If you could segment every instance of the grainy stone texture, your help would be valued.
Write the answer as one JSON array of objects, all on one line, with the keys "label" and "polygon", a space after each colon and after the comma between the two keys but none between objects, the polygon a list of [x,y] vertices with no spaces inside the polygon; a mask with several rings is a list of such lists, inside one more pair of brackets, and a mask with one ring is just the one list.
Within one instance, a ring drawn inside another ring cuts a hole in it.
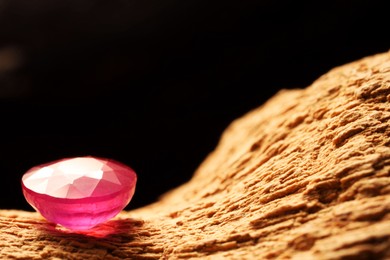
[{"label": "grainy stone texture", "polygon": [[282,91],[261,107],[233,122],[223,135],[218,146],[199,168],[191,181],[167,194],[156,203],[141,209],[122,213],[115,219],[87,233],[73,233],[46,222],[36,213],[0,210],[0,259],[41,259],[173,259],[177,258],[284,259],[390,259],[390,52],[374,56],[331,70],[306,89]]}]

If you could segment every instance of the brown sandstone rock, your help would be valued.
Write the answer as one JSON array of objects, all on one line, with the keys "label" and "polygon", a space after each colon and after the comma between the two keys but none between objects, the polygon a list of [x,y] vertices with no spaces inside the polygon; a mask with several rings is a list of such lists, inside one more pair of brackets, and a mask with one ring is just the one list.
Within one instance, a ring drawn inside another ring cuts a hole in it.
[{"label": "brown sandstone rock", "polygon": [[0,211],[0,258],[39,259],[172,259],[176,258],[283,259],[390,259],[390,52],[374,56],[331,70],[306,89],[282,91],[261,107],[236,120],[225,132],[217,148],[198,169],[191,181],[172,191],[154,204],[134,211],[124,212],[118,217],[86,234],[69,232],[46,222],[38,214],[19,211]]}]

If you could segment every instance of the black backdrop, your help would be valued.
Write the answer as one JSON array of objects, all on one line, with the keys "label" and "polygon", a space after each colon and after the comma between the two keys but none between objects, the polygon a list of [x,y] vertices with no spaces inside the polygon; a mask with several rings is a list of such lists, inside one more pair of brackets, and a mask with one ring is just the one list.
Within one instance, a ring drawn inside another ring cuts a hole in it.
[{"label": "black backdrop", "polygon": [[21,194],[20,181],[22,174],[32,166],[65,157],[91,155],[116,159],[133,167],[139,176],[136,195],[128,208],[135,208],[154,201],[160,194],[188,180],[198,165],[216,145],[220,135],[229,122],[261,104],[282,88],[302,88],[333,67],[371,54],[388,51],[389,46],[389,15],[383,1],[280,1],[260,0],[256,1],[206,0],[115,0],[105,1],[1,0],[0,5],[0,130],[0,208],[30,209]]}]

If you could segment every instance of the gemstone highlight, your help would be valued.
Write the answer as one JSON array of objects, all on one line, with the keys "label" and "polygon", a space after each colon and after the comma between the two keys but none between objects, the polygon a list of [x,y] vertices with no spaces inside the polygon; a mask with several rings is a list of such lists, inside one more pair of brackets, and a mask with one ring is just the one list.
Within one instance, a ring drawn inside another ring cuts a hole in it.
[{"label": "gemstone highlight", "polygon": [[32,168],[23,175],[22,180],[22,185],[23,193],[28,203],[50,222],[56,223],[73,230],[84,230],[89,229],[117,215],[130,201],[135,191],[137,176],[135,172],[129,167],[114,160],[94,157],[77,157],[64,159],[41,165]]}]

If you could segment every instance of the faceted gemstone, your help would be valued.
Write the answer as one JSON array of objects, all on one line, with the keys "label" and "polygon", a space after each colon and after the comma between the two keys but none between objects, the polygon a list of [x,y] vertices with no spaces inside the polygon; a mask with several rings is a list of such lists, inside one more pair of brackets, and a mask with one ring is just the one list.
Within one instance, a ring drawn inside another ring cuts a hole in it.
[{"label": "faceted gemstone", "polygon": [[56,223],[73,230],[84,230],[95,226],[117,215],[129,202],[134,194],[137,178],[136,174],[131,168],[113,160],[93,157],[78,157],[76,158],[64,159],[34,167],[25,173],[22,179],[22,187],[24,195],[29,204],[37,210],[44,217],[49,221]]}]

